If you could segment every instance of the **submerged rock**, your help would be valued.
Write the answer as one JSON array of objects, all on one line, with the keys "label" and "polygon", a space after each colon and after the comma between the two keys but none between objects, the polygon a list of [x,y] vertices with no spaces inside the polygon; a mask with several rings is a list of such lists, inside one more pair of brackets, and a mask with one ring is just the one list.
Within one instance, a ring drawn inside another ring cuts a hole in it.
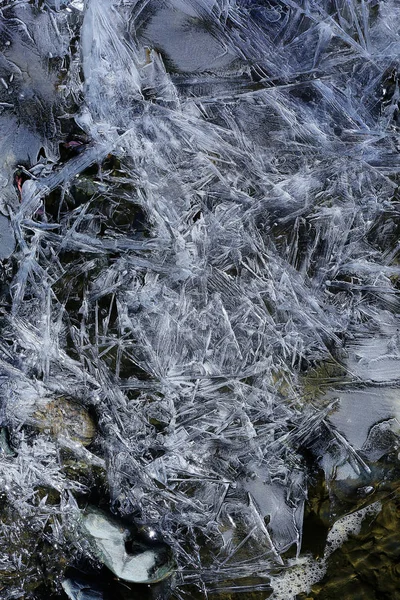
[{"label": "submerged rock", "polygon": [[[170,548],[164,544],[146,545],[140,541],[132,540],[132,534],[128,527],[106,513],[90,505],[79,517],[79,522],[81,533],[86,539],[93,554],[119,578],[128,582],[150,584],[157,583],[172,575],[174,568],[174,563]],[[128,544],[131,551],[127,551]]]},{"label": "submerged rock", "polygon": [[53,399],[35,412],[33,416],[33,423],[42,431],[48,430],[54,437],[65,436],[87,447],[93,440],[96,433],[95,425],[92,418],[84,407],[74,400],[63,397]]}]

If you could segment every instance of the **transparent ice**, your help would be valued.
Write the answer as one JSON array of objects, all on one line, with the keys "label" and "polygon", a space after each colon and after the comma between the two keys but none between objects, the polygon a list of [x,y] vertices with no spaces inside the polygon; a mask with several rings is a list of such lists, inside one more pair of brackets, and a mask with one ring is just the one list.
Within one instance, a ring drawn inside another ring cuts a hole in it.
[{"label": "transparent ice", "polygon": [[[175,598],[183,599],[190,584],[203,593],[237,589],[256,573],[258,590],[273,588],[278,599],[283,582],[268,577],[287,561],[285,551],[301,552],[304,510],[311,478],[309,460],[323,471],[335,507],[335,490],[350,482],[363,489],[371,485],[372,464],[396,451],[399,437],[399,366],[398,233],[400,5],[396,0],[269,0],[77,0],[11,1],[0,6],[0,111],[1,185],[0,248],[2,263],[0,365],[1,425],[9,430],[12,452],[1,437],[0,489],[12,512],[0,522],[0,571],[16,571],[2,598],[28,597],[24,586],[38,575],[29,559],[30,542],[17,543],[29,526],[68,558],[84,552],[84,544],[70,532],[70,515],[79,510],[76,498],[90,491],[63,471],[59,452],[67,447],[82,462],[105,469],[112,512],[157,526],[176,555]],[[98,432],[95,451],[27,428],[36,406],[52,396],[72,396],[97,414]],[[312,401],[306,399],[304,381],[309,370],[325,363],[339,365],[342,375]],[[38,489],[58,492],[60,501],[51,503]],[[55,562],[54,578],[63,577]]]}]

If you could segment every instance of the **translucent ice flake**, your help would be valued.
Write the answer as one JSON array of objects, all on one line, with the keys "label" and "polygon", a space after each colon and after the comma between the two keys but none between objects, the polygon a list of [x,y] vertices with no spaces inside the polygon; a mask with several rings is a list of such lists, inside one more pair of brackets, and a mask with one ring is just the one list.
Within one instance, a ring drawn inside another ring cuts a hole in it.
[{"label": "translucent ice flake", "polygon": [[68,597],[72,600],[103,600],[104,595],[100,589],[96,590],[94,584],[92,585],[84,581],[77,579],[65,579],[62,583],[62,587]]}]

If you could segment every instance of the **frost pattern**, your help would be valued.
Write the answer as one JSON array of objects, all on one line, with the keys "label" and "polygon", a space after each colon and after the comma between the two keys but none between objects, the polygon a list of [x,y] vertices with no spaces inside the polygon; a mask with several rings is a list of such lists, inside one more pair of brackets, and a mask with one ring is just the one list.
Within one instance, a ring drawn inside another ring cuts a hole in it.
[{"label": "frost pattern", "polygon": [[[301,448],[327,453],[320,463],[329,480],[339,464],[369,474],[368,460],[377,454],[369,447],[381,429],[367,432],[376,421],[363,414],[365,438],[355,441],[343,431],[336,401],[313,405],[304,401],[301,375],[306,368],[350,351],[342,363],[350,382],[384,386],[396,386],[399,356],[398,321],[398,156],[400,13],[398,2],[338,1],[166,0],[8,2],[0,11],[0,132],[3,163],[0,175],[4,213],[10,216],[17,248],[3,265],[2,326],[0,349],[3,424],[9,428],[17,456],[2,455],[0,489],[21,519],[30,518],[37,529],[50,512],[58,524],[76,507],[75,496],[86,491],[60,470],[59,441],[25,430],[35,406],[51,396],[72,396],[95,411],[98,419],[97,458],[83,450],[82,460],[106,466],[112,510],[158,525],[178,557],[176,598],[184,598],[187,584],[194,584],[204,594],[256,573],[267,582],[270,569],[284,563],[283,553],[294,545],[300,553],[308,474]],[[8,570],[8,538],[18,519],[0,524],[0,559]],[[38,499],[37,486],[59,491],[61,501],[55,506]],[[5,598],[18,597],[29,574],[11,584]],[[48,538],[69,547],[61,526],[54,527]],[[397,417],[390,397],[384,420]],[[16,553],[13,559],[22,572],[27,561]]]}]

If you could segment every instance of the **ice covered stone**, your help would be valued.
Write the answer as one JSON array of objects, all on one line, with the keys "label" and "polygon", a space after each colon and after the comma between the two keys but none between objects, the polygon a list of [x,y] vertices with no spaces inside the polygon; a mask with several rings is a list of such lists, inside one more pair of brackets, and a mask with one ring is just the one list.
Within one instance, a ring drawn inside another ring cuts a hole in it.
[{"label": "ice covered stone", "polygon": [[[91,552],[119,578],[128,582],[152,584],[159,582],[171,576],[174,570],[174,563],[169,548],[163,544],[153,545],[149,547],[139,541],[131,540],[131,534],[128,527],[106,513],[90,505],[78,518],[81,534],[87,541]],[[127,552],[127,545],[132,542],[132,552]]]}]

